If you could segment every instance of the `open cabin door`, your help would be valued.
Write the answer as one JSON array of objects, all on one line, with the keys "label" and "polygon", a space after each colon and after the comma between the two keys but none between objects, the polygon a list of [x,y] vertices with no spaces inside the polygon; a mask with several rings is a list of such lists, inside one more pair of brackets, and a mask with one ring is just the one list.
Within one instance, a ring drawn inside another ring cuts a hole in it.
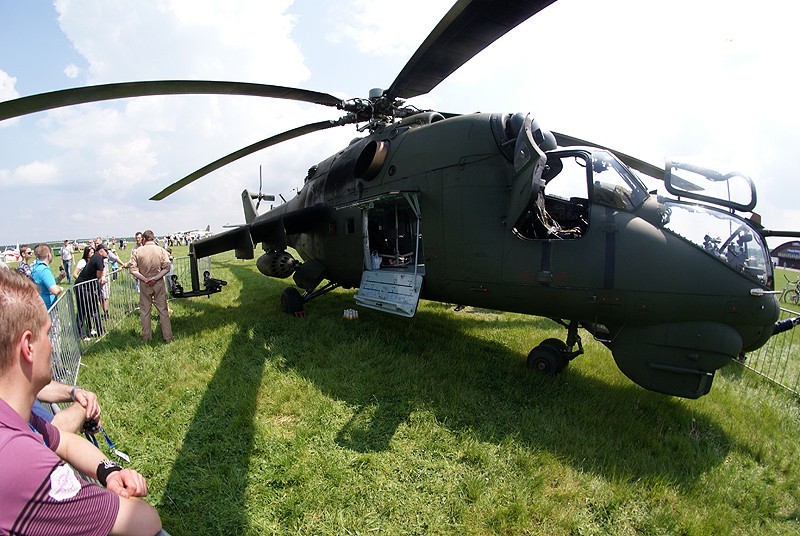
[{"label": "open cabin door", "polygon": [[362,211],[364,269],[359,289],[355,296],[356,303],[365,307],[407,317],[415,316],[425,270],[422,258],[422,241],[420,231],[421,214],[417,192],[392,192],[356,204]]}]

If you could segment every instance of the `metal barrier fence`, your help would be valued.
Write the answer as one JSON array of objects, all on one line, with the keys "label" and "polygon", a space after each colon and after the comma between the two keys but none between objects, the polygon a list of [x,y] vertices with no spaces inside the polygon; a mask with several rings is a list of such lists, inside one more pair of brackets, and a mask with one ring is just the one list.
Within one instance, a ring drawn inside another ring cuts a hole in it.
[{"label": "metal barrier fence", "polygon": [[[52,347],[52,368],[53,378],[63,383],[76,385],[82,356],[88,348],[112,329],[121,323],[124,318],[139,307],[138,282],[122,268],[108,274],[106,284],[101,286],[98,280],[87,281],[64,289],[49,311],[52,326],[50,336]],[[191,288],[190,258],[186,256],[173,259],[172,274],[176,275],[180,284],[187,288]],[[210,271],[210,257],[198,260],[198,272]],[[167,281],[172,282],[168,275]]]},{"label": "metal barrier fence", "polygon": [[71,385],[76,385],[82,355],[88,347],[105,334],[108,330],[116,325],[138,305],[138,297],[132,277],[125,272],[118,270],[109,274],[106,285],[100,286],[98,279],[84,282],[65,289],[49,310],[52,325],[50,337],[53,348],[52,355],[52,370],[54,379]]},{"label": "metal barrier fence", "polygon": [[[794,328],[782,333],[772,336],[764,346],[755,352],[749,353],[739,363],[748,369],[797,395],[800,395],[800,351],[794,347]],[[796,317],[799,313],[781,307],[780,321]]]}]

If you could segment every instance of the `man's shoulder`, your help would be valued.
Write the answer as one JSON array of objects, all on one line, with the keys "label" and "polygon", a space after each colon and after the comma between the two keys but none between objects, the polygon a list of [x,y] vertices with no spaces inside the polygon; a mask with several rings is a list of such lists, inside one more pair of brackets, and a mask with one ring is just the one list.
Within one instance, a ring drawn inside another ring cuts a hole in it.
[{"label": "man's shoulder", "polygon": [[1,398],[0,399],[0,434],[7,432],[10,430],[23,430],[28,427],[23,419],[10,405]]},{"label": "man's shoulder", "polygon": [[167,253],[165,248],[153,242],[144,245],[139,248],[144,252],[148,252],[148,254],[152,255],[156,254],[161,256],[163,253]]},{"label": "man's shoulder", "polygon": [[36,271],[49,270],[49,265],[43,261],[39,260],[38,260],[32,265],[31,266],[31,272]]},{"label": "man's shoulder", "polygon": [[55,455],[50,449],[46,447],[42,441],[34,438],[27,430],[20,430],[14,427],[4,426],[0,426],[0,468],[6,463],[19,463],[20,456],[25,458]]},{"label": "man's shoulder", "polygon": [[19,272],[30,277],[31,275],[31,267],[30,265],[26,263],[21,261],[18,265],[16,269]]},{"label": "man's shoulder", "polygon": [[[18,426],[22,419],[4,422],[0,419],[0,470],[0,480],[5,482],[9,472],[21,465],[25,468],[25,463],[35,459],[55,465],[60,459],[44,442],[41,436],[34,436],[27,426],[23,429]],[[49,430],[45,425],[40,423],[48,437],[52,439],[55,446],[60,440],[60,434],[56,431]]]},{"label": "man's shoulder", "polygon": [[41,261],[37,261],[31,268],[30,276],[36,283],[40,283],[45,282],[48,278],[48,273],[51,279],[53,277],[48,265]]}]

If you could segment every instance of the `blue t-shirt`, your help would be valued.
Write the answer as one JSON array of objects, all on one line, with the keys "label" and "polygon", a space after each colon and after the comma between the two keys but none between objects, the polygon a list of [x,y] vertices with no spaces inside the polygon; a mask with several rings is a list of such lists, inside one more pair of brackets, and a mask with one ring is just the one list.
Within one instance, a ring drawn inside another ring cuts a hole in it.
[{"label": "blue t-shirt", "polygon": [[56,296],[51,293],[49,289],[52,286],[56,285],[55,279],[52,272],[47,264],[40,260],[37,260],[31,268],[31,277],[40,286],[40,295],[44,302],[48,310],[56,300]]}]

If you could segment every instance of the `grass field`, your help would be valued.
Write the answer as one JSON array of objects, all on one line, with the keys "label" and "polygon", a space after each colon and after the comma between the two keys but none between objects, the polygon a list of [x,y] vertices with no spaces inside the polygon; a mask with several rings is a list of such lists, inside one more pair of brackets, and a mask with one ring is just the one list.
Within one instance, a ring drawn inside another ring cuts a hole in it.
[{"label": "grass field", "polygon": [[303,320],[279,313],[279,295],[288,282],[261,277],[252,261],[239,261],[224,255],[213,265],[214,275],[230,282],[220,295],[172,303],[175,342],[140,345],[135,315],[93,347],[85,357],[79,382],[101,394],[105,425],[118,447],[132,456],[133,466],[147,476],[151,492],[148,500],[159,509],[166,529],[173,535],[232,534],[798,534],[800,530],[800,406],[797,400],[735,365],[718,372],[711,394],[695,401],[672,398],[642,390],[620,374],[606,348],[585,336],[586,352],[557,377],[542,377],[525,370],[526,353],[543,338],[564,335],[549,320],[468,309],[458,312],[442,304],[423,302],[415,319],[404,319],[362,309],[356,321],[342,320],[342,311],[353,306],[352,291],[338,290],[309,304]]}]

